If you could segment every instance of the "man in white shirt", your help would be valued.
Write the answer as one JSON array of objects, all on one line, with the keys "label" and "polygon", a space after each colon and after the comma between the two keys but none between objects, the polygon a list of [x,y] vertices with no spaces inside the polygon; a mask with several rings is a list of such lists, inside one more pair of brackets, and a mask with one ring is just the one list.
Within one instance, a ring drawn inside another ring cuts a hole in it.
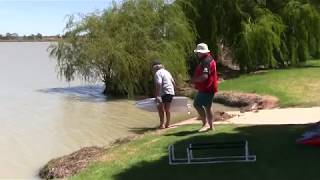
[{"label": "man in white shirt", "polygon": [[[164,67],[161,63],[160,61],[156,60],[152,63],[152,69],[154,74],[155,86],[155,97],[157,104],[160,121],[160,125],[159,128],[161,129],[168,128],[170,124],[170,115],[171,117],[170,111],[170,107],[173,97],[175,94],[174,90],[175,82],[170,73]],[[164,121],[164,112],[166,115],[166,121]]]}]

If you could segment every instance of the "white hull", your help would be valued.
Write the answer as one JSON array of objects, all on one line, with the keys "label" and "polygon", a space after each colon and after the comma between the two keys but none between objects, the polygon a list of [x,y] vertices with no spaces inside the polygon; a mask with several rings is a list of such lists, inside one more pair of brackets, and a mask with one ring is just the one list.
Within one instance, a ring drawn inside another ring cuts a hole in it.
[{"label": "white hull", "polygon": [[[178,96],[174,96],[172,101],[170,111],[175,112],[189,112],[190,104],[188,104],[188,98],[186,97]],[[157,112],[157,105],[155,101],[155,98],[149,98],[147,99],[141,100],[136,102],[136,107],[137,107],[144,110],[151,112]]]}]

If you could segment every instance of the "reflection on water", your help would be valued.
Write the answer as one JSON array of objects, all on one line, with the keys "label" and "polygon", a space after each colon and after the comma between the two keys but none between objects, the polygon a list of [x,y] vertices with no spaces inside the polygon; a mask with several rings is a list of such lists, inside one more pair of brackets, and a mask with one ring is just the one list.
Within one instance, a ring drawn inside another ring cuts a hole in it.
[{"label": "reflection on water", "polygon": [[[0,178],[36,178],[39,168],[52,158],[58,157],[72,152],[82,147],[95,145],[102,146],[107,145],[116,139],[151,129],[158,125],[157,113],[149,113],[136,108],[133,101],[125,100],[116,100],[108,101],[102,93],[104,87],[99,84],[89,85],[78,80],[69,84],[57,79],[55,68],[55,61],[49,59],[47,49],[50,43],[0,43],[0,100]],[[187,118],[186,114],[181,117]]]},{"label": "reflection on water", "polygon": [[0,43],[0,100],[0,174],[0,178],[35,178],[40,167],[53,158],[67,154],[85,146],[99,145],[103,146],[118,138],[133,134],[129,128],[154,128],[157,124],[157,116],[153,113],[149,113],[136,109],[133,101],[124,100],[112,101],[106,101],[106,97],[102,94],[103,88],[101,85],[89,85],[78,80],[69,84],[57,79],[55,68],[55,61],[49,58],[46,50],[50,43]]},{"label": "reflection on water", "polygon": [[72,87],[56,88],[52,88],[39,90],[39,92],[54,94],[59,94],[64,95],[75,100],[86,101],[101,102],[105,102],[107,98],[103,93],[104,87],[105,86],[99,85],[88,85],[86,86],[76,86]]},{"label": "reflection on water", "polygon": [[96,102],[96,100],[88,101],[78,100],[78,96],[63,94],[51,94],[35,91],[31,91],[20,97],[9,105],[1,107],[0,116],[2,126],[0,128],[0,143],[1,147],[0,154],[0,177],[9,178],[13,177],[18,178],[22,177],[25,178],[35,177],[39,168],[51,159],[62,155],[70,153],[82,147],[96,145],[102,146],[107,145],[113,140],[135,133],[130,131],[131,128],[151,128],[157,125],[157,116],[153,113],[149,113],[136,109],[133,101],[124,100]]}]

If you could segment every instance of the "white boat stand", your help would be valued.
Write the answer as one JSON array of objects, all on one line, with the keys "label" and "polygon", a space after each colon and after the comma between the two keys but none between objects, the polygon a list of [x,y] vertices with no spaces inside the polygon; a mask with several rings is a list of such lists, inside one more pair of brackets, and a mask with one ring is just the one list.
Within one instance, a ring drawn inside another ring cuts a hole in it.
[{"label": "white boat stand", "polygon": [[[214,164],[218,163],[239,162],[255,162],[256,160],[256,155],[249,155],[249,151],[248,142],[246,141],[242,141],[238,142],[223,142],[209,143],[189,144],[189,147],[186,148],[186,158],[176,158],[175,152],[174,145],[170,145],[168,148],[169,159],[169,163],[170,165],[191,164]],[[242,155],[233,155],[217,156],[199,157],[195,157],[195,152],[205,150],[209,150],[212,149],[229,149],[240,150]]]}]

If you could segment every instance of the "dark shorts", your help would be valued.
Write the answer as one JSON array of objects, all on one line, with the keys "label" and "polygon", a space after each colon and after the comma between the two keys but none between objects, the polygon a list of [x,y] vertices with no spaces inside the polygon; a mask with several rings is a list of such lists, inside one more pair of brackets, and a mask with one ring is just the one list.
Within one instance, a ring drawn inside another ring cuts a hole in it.
[{"label": "dark shorts", "polygon": [[161,96],[162,102],[165,103],[171,103],[174,95],[168,94],[164,94],[166,95]]},{"label": "dark shorts", "polygon": [[212,105],[213,100],[214,96],[214,93],[208,93],[198,92],[195,97],[193,105],[196,107],[201,107],[205,106]]}]

